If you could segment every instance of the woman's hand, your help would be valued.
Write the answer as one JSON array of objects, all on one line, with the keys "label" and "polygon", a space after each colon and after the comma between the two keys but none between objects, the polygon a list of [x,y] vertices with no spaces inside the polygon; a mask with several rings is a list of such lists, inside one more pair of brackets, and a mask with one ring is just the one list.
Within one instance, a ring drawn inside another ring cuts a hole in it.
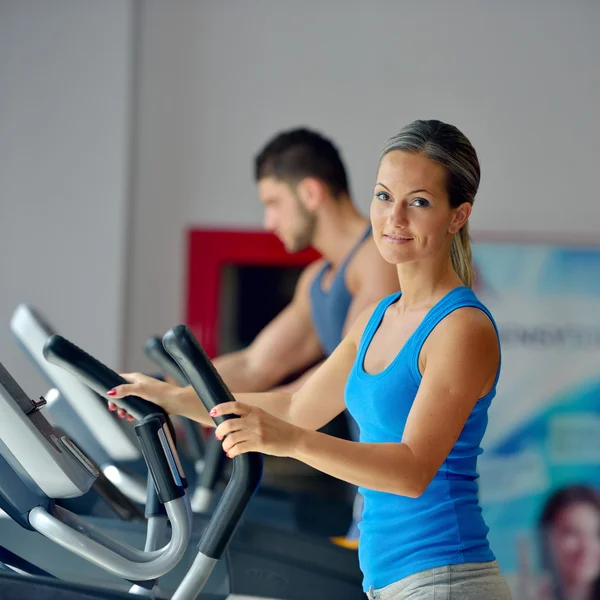
[{"label": "woman's hand", "polygon": [[[179,414],[180,408],[180,403],[179,401],[181,388],[145,375],[140,373],[120,374],[129,383],[120,385],[107,392],[110,399],[118,399],[133,395],[153,403],[161,407],[169,414]],[[130,421],[134,418],[124,410],[119,408],[117,415]],[[118,409],[116,404],[109,401],[108,406],[109,410],[113,411]]]},{"label": "woman's hand", "polygon": [[266,412],[259,408],[238,402],[227,402],[216,406],[209,414],[212,418],[228,415],[236,415],[240,418],[228,419],[216,428],[215,435],[219,440],[223,440],[222,447],[230,458],[249,452],[259,452],[275,456],[287,457],[291,456],[298,442],[303,430]]}]

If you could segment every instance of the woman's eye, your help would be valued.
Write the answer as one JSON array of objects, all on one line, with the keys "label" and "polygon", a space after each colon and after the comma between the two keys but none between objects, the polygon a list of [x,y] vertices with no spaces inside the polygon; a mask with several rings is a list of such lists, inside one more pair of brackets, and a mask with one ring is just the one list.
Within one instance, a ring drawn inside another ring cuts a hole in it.
[{"label": "woman's eye", "polygon": [[389,194],[385,193],[387,192],[380,191],[375,193],[375,196],[378,200],[383,201],[388,201],[390,198]]},{"label": "woman's eye", "polygon": [[420,197],[416,198],[411,201],[411,205],[413,205],[419,207],[427,207],[431,204],[430,203],[427,199]]}]

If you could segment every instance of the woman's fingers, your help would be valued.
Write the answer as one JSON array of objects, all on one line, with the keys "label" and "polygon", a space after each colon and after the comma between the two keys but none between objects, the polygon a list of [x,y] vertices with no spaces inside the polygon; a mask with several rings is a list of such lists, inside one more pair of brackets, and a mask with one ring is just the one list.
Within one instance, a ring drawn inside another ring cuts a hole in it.
[{"label": "woman's fingers", "polygon": [[235,419],[229,419],[220,424],[215,430],[215,437],[220,440],[224,439],[225,437],[229,435],[233,432],[242,429],[245,425],[242,418],[237,418]]},{"label": "woman's fingers", "polygon": [[230,434],[225,438],[222,444],[222,448],[228,456],[230,456],[232,449],[241,443],[248,443],[251,436],[251,432],[246,429],[241,429]]},{"label": "woman's fingers", "polygon": [[218,417],[228,415],[235,415],[242,416],[250,413],[251,407],[243,403],[234,401],[235,402],[228,402],[219,404],[212,409],[208,414],[212,417]]},{"label": "woman's fingers", "polygon": [[107,392],[107,395],[112,398],[122,398],[132,394],[146,399],[148,384],[156,380],[140,373],[120,373],[120,376],[128,382],[117,386]]},{"label": "woman's fingers", "polygon": [[134,383],[140,380],[140,378],[145,377],[140,373],[135,372],[131,373],[119,373],[120,376],[124,379],[130,383]]},{"label": "woman's fingers", "polygon": [[241,418],[228,419],[215,428],[215,436],[221,440],[235,431],[238,431],[249,426],[246,418],[260,414],[260,409],[238,402],[229,402],[218,405],[209,412],[210,416],[215,417],[229,415],[235,415]]},{"label": "woman's fingers", "polygon": [[220,404],[210,411],[210,416],[215,417],[229,415],[235,415],[241,418],[228,419],[215,428],[215,435],[217,439],[224,440],[222,446],[225,453],[231,458],[235,455],[250,451],[248,444],[248,438],[252,435],[253,427],[248,418],[256,409],[252,407],[239,402],[230,402]]},{"label": "woman's fingers", "polygon": [[119,418],[124,418],[128,421],[133,421],[135,418],[131,415],[127,413],[124,409],[120,408],[113,402],[109,401],[108,404],[108,410],[112,412],[116,411]]},{"label": "woman's fingers", "polygon": [[250,452],[254,451],[252,445],[247,441],[243,441],[234,445],[227,453],[228,457],[233,459],[237,456]]},{"label": "woman's fingers", "polygon": [[[120,375],[128,382],[121,384],[106,392],[108,397],[115,400],[129,396],[136,396],[150,402],[156,404],[171,413],[177,411],[177,405],[172,402],[178,396],[173,392],[180,389],[158,380],[152,377],[139,373],[124,373]],[[124,411],[117,413],[119,417],[129,420],[135,420]],[[118,408],[118,403],[109,402],[109,410],[114,411]]]},{"label": "woman's fingers", "polygon": [[112,389],[107,391],[107,395],[112,398],[122,398],[131,395],[140,395],[135,392],[138,388],[138,384],[133,383],[119,385]]}]

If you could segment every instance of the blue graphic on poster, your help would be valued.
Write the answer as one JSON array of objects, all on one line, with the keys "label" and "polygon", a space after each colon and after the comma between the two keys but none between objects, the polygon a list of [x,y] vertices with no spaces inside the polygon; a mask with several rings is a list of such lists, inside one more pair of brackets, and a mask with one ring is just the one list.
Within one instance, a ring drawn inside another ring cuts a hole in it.
[{"label": "blue graphic on poster", "polygon": [[515,600],[565,600],[600,598],[600,248],[529,244],[479,243],[473,247],[477,276],[475,289],[479,297],[490,309],[499,327],[502,343],[502,371],[497,394],[489,413],[489,426],[483,442],[484,452],[479,460],[480,496],[486,520],[490,528],[489,539],[503,572],[509,581]]}]

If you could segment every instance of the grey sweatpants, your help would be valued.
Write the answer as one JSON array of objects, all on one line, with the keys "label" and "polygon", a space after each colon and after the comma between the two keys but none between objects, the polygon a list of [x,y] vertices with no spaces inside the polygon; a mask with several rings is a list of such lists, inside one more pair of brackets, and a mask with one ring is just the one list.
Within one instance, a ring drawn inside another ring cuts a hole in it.
[{"label": "grey sweatpants", "polygon": [[369,600],[511,600],[511,594],[508,586],[498,567],[497,561],[477,563],[467,563],[438,567],[422,571],[409,576],[380,589],[371,589],[367,594]]}]

